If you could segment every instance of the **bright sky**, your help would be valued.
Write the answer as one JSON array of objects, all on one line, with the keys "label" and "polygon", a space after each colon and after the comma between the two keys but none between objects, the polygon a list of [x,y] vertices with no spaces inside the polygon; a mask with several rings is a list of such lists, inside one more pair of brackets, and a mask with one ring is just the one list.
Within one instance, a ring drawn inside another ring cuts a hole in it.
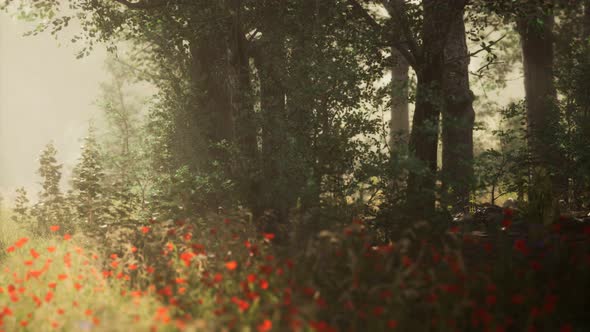
[{"label": "bright sky", "polygon": [[[39,180],[35,172],[38,165],[37,159],[45,144],[53,140],[59,152],[58,158],[64,165],[64,173],[68,174],[78,158],[81,138],[85,135],[90,118],[100,118],[100,110],[93,104],[99,95],[99,83],[108,79],[103,69],[106,52],[98,47],[89,57],[78,60],[74,58],[79,46],[69,43],[69,38],[64,34],[58,42],[49,34],[27,37],[21,36],[30,29],[31,25],[21,21],[14,20],[5,13],[0,13],[0,193],[10,197],[17,186],[24,186],[28,189],[30,198],[36,196],[38,189],[36,184]],[[63,45],[59,46],[61,40]]]}]

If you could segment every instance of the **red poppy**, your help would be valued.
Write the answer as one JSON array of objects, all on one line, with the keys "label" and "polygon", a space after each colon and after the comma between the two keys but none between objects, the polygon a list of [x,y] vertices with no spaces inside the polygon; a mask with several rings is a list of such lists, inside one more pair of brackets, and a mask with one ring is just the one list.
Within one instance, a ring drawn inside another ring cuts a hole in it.
[{"label": "red poppy", "polygon": [[273,240],[275,238],[275,234],[271,233],[263,233],[263,237],[267,240]]},{"label": "red poppy", "polygon": [[396,320],[388,320],[387,324],[388,328],[393,329],[397,327],[398,323]]},{"label": "red poppy", "polygon": [[238,264],[237,263],[236,261],[230,261],[226,263],[225,262],[225,266],[228,270],[232,271],[230,270],[234,270],[236,269]]},{"label": "red poppy", "polygon": [[58,225],[51,225],[50,227],[50,231],[53,232],[57,232],[60,228],[60,226]]},{"label": "red poppy", "polygon": [[20,248],[24,245],[29,241],[29,239],[25,237],[21,238],[15,242],[15,246],[19,248]]},{"label": "red poppy", "polygon": [[31,256],[35,259],[39,257],[39,253],[36,252],[35,249],[31,249],[30,252]]},{"label": "red poppy", "polygon": [[526,241],[522,239],[516,239],[514,243],[514,248],[524,254],[528,253],[527,252],[527,250]]},{"label": "red poppy", "polygon": [[147,234],[150,230],[150,227],[144,226],[142,228],[141,226],[141,231],[143,234]]},{"label": "red poppy", "polygon": [[266,319],[259,325],[258,325],[257,329],[259,332],[263,332],[270,331],[272,328],[272,323],[270,320]]},{"label": "red poppy", "polygon": [[65,234],[63,237],[64,241],[65,239],[66,241],[71,239],[71,235],[69,234]]}]

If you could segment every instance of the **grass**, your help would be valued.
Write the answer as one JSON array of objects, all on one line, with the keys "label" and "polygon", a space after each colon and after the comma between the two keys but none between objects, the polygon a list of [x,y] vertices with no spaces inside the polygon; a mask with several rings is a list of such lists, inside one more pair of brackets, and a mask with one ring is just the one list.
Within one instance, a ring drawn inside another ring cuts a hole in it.
[{"label": "grass", "polygon": [[[80,246],[76,237],[68,240],[58,237],[47,239],[36,239],[10,221],[3,220],[1,232],[4,243],[10,244],[5,249],[7,253],[2,259],[0,266],[0,331],[146,331],[151,329],[154,321],[153,316],[161,306],[155,296],[145,295],[138,297],[131,296],[125,279],[107,280],[102,273],[103,260],[98,253],[90,251]],[[161,331],[167,328],[156,328]]]}]

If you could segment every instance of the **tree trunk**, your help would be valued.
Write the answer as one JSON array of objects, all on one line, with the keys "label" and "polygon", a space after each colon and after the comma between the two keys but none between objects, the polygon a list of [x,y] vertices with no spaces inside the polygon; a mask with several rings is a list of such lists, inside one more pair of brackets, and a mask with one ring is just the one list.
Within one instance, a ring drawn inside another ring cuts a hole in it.
[{"label": "tree trunk", "polygon": [[234,142],[234,121],[231,91],[228,85],[227,38],[222,32],[212,32],[203,35],[190,43],[192,96],[193,102],[191,114],[186,125],[188,130],[195,131],[189,144],[194,144],[193,150],[197,155],[191,158],[196,160],[197,170],[207,170],[215,159],[223,162],[225,159],[220,149],[214,146],[224,141],[231,143]]},{"label": "tree trunk", "polygon": [[559,119],[559,114],[556,103],[557,95],[553,80],[553,33],[554,17],[541,12],[536,12],[536,19],[524,18],[518,21],[518,28],[521,38],[523,55],[524,75],[529,140],[533,169],[533,175],[532,182],[529,187],[529,201],[532,212],[536,214],[539,220],[546,224],[552,222],[556,214],[558,194],[568,187],[563,186],[562,176],[557,175],[561,158],[559,149],[557,145],[556,132]]},{"label": "tree trunk", "polygon": [[391,109],[390,132],[390,140],[389,144],[392,152],[400,150],[404,150],[407,145],[409,136],[409,110],[408,95],[409,79],[408,75],[409,71],[409,65],[406,59],[401,55],[397,49],[392,48],[392,52],[393,64],[391,68]]},{"label": "tree trunk", "polygon": [[241,192],[246,193],[244,200],[246,204],[254,214],[260,214],[261,209],[259,199],[261,192],[260,178],[255,175],[258,169],[259,157],[257,134],[257,125],[254,112],[254,93],[252,85],[249,48],[248,42],[245,37],[242,19],[242,9],[240,0],[232,0],[232,27],[230,43],[232,57],[231,64],[236,76],[235,83],[232,87],[232,99],[236,128],[236,143],[240,154],[238,160],[234,160],[235,166],[232,172],[237,180]]},{"label": "tree trunk", "polygon": [[444,50],[450,25],[463,11],[466,1],[457,1],[423,0],[423,7],[422,46],[414,68],[417,73],[417,81],[416,102],[409,145],[410,151],[423,166],[423,170],[411,170],[408,179],[408,193],[407,197],[411,214],[418,218],[426,218],[434,213],[436,200],[435,190],[437,167],[437,155],[439,128],[439,118],[444,105],[443,91],[444,57]]},{"label": "tree trunk", "polygon": [[409,145],[411,151],[416,159],[421,162],[423,169],[419,170],[411,169],[408,180],[408,193],[407,198],[412,215],[419,218],[426,217],[434,213],[435,207],[435,182],[437,167],[437,153],[441,99],[440,92],[443,73],[443,59],[442,53],[429,59],[428,64],[417,72],[417,86],[416,105]]},{"label": "tree trunk", "polygon": [[470,59],[466,41],[465,26],[462,14],[452,22],[445,50],[445,72],[443,80],[445,104],[445,109],[442,115],[443,124],[442,129],[443,152],[442,181],[443,194],[442,203],[445,208],[449,205],[458,210],[463,210],[469,203],[472,183],[474,175],[473,164],[473,131],[475,116],[473,105],[473,94],[470,89],[468,68]]},{"label": "tree trunk", "polygon": [[286,76],[286,44],[283,21],[284,15],[284,5],[272,5],[268,3],[262,4],[263,20],[261,27],[262,36],[255,61],[259,72],[260,83],[262,133],[262,153],[261,157],[263,178],[262,189],[262,197],[265,207],[271,211],[277,221],[284,222],[288,219],[288,213],[291,206],[291,201],[288,175],[286,169],[288,162],[288,143],[286,103],[286,89],[284,83]]}]

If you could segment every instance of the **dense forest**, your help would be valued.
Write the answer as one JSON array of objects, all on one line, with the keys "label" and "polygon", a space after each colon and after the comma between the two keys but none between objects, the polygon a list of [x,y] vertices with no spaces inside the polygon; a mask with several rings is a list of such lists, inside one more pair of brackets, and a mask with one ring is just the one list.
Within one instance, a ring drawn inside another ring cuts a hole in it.
[{"label": "dense forest", "polygon": [[[36,24],[30,35],[50,34],[59,39],[75,26],[70,42],[79,46],[79,59],[102,47],[110,52],[106,66],[110,79],[96,92],[103,118],[100,124],[90,123],[73,174],[64,180],[56,146],[49,142],[38,158],[39,193],[34,197],[21,187],[0,218],[0,331],[256,331],[590,331],[590,0],[582,0],[118,0],[2,0],[0,8],[19,19]],[[488,92],[504,88],[514,75],[522,75],[525,98],[501,107]],[[143,99],[133,88],[141,82],[153,88],[153,94]]]}]

